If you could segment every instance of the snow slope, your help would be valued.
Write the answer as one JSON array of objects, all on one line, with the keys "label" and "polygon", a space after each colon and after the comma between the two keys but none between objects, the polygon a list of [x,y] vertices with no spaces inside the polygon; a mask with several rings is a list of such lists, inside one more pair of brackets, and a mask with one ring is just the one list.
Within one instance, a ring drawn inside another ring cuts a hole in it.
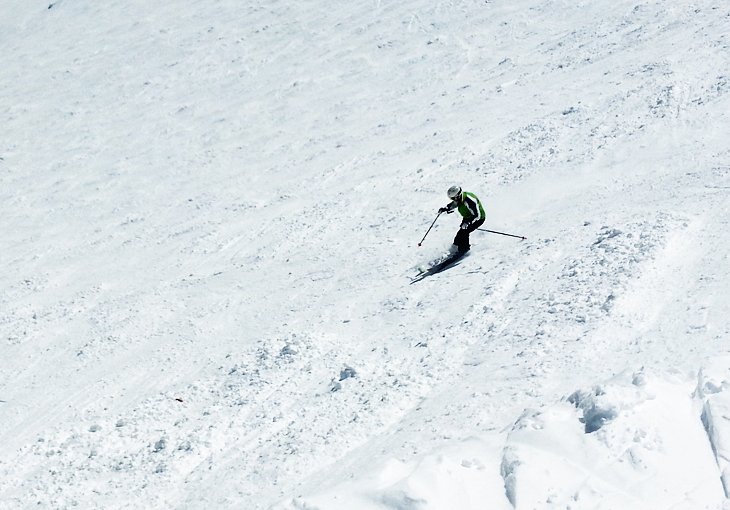
[{"label": "snow slope", "polygon": [[[480,0],[375,2],[169,2],[61,0],[51,3],[5,0],[0,7],[0,265],[0,508],[481,509],[730,509],[730,280],[728,276],[730,161],[730,5],[721,1],[636,1]],[[527,241],[481,232],[472,235],[472,254],[454,268],[410,286],[413,268],[447,247],[459,225],[454,216],[441,217],[421,248],[416,247],[455,182],[480,196],[488,210],[486,228],[527,236]]]}]

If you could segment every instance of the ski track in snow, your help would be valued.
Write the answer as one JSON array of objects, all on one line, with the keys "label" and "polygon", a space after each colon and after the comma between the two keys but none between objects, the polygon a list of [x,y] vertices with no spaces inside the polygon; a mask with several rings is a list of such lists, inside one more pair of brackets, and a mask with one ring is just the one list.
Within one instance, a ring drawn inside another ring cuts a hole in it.
[{"label": "ski track in snow", "polygon": [[[142,2],[63,0],[48,5],[8,2],[0,45],[7,62],[0,76],[0,215],[2,223],[0,318],[0,508],[237,508],[324,509],[559,508],[729,508],[728,402],[730,317],[727,241],[730,170],[727,130],[730,101],[729,8],[716,2],[566,4],[546,1],[374,2],[358,5],[236,3],[148,5]],[[408,270],[449,244],[459,224],[452,216],[440,218],[421,249],[415,247],[454,181],[479,194],[487,207],[487,227],[527,236],[525,242],[476,231],[471,255],[455,267],[410,286]]]}]

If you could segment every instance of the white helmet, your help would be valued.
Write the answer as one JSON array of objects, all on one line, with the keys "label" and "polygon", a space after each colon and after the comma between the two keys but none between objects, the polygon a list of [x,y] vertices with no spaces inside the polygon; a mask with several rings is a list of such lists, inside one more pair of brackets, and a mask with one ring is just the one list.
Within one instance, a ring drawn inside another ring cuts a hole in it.
[{"label": "white helmet", "polygon": [[447,192],[447,196],[452,200],[456,199],[460,196],[462,192],[462,188],[459,186],[454,185],[449,188]]}]

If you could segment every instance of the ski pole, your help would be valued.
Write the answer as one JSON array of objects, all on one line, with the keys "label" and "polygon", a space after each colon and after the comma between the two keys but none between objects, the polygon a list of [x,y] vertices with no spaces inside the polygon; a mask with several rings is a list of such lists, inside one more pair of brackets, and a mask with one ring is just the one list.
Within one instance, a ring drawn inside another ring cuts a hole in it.
[{"label": "ski pole", "polygon": [[438,218],[438,217],[443,213],[439,212],[433,222],[429,228],[421,241],[421,242],[418,243],[419,248],[420,247],[428,234],[436,222]]},{"label": "ski pole", "polygon": [[521,236],[505,233],[492,230],[478,228],[477,230],[488,232],[496,234],[518,238],[524,240],[528,239],[527,238],[523,236]]}]

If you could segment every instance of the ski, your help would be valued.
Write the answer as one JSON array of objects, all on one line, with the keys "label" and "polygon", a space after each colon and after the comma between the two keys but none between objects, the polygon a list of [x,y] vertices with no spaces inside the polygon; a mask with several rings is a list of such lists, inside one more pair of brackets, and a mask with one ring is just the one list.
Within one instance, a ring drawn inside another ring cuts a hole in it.
[{"label": "ski", "polygon": [[411,279],[411,284],[418,282],[428,277],[441,272],[454,266],[458,265],[461,261],[470,252],[466,252],[454,254],[443,260],[438,262],[424,271],[421,272]]}]

